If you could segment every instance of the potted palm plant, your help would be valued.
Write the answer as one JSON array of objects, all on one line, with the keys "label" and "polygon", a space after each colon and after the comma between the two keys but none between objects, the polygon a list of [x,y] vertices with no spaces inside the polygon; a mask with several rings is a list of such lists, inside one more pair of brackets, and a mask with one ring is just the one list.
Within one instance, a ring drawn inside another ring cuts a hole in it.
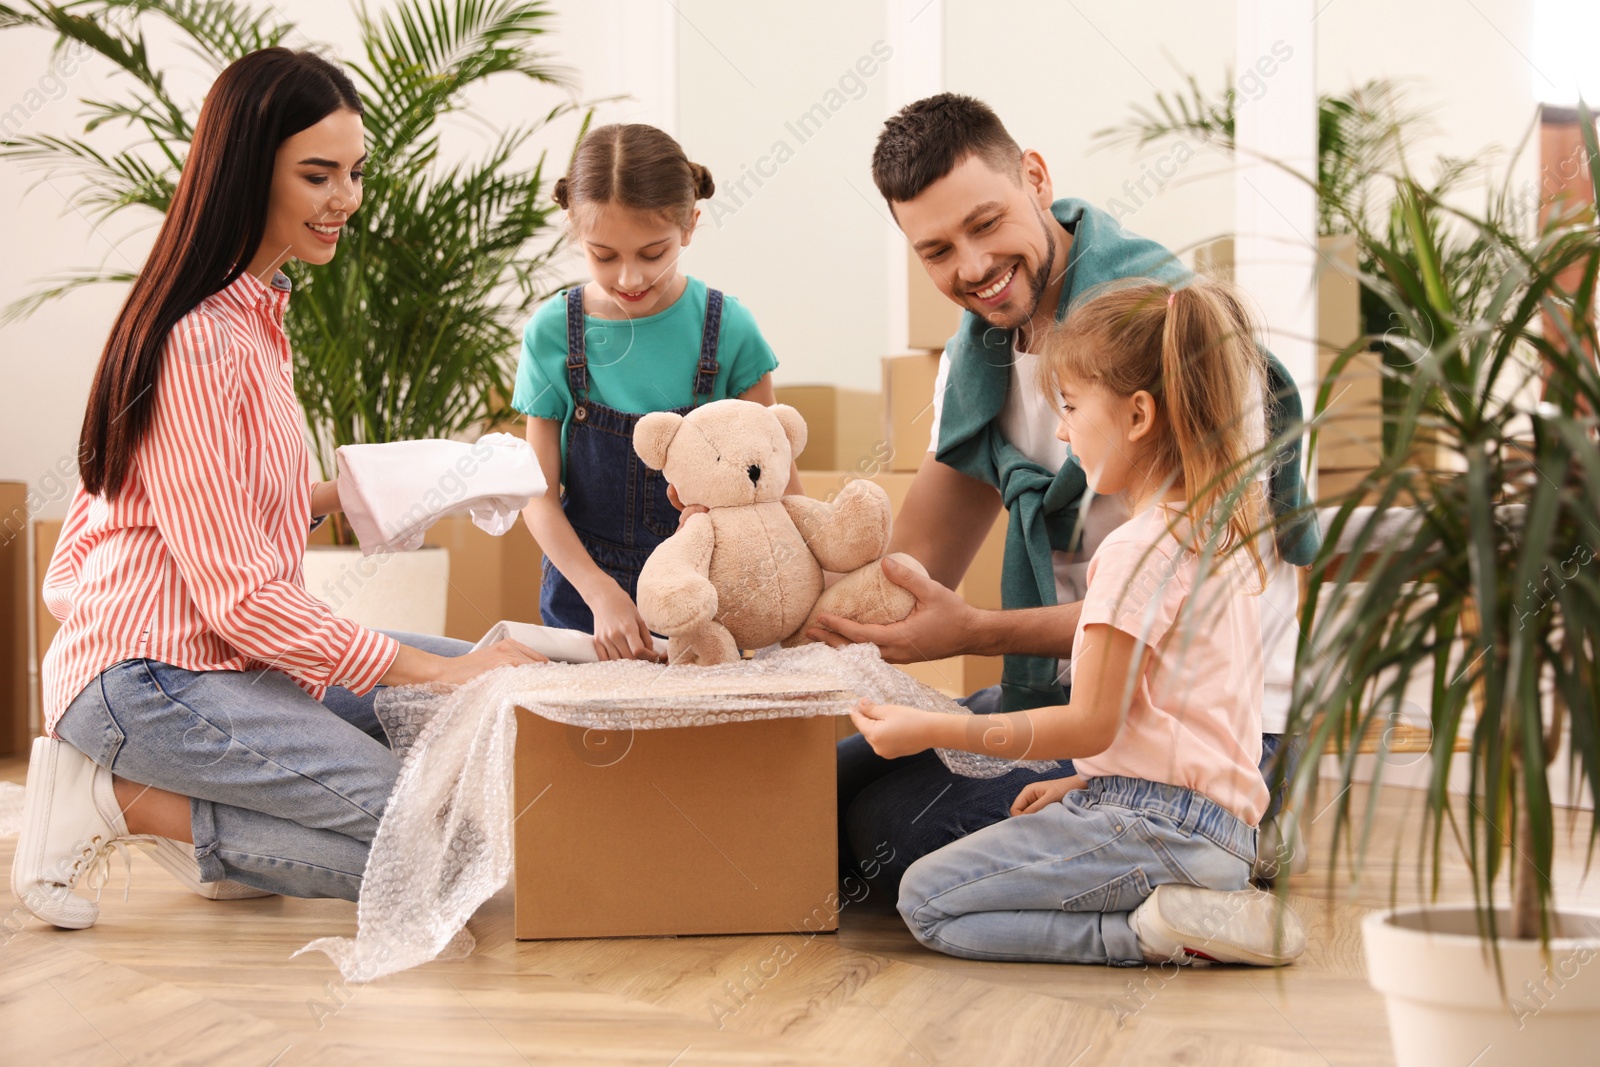
[{"label": "potted palm plant", "polygon": [[[464,108],[468,90],[499,74],[562,87],[567,78],[539,47],[551,14],[544,0],[399,0],[376,14],[360,8],[361,56],[346,64],[362,95],[370,150],[363,207],[346,227],[338,257],[314,271],[287,266],[296,290],[285,325],[296,356],[295,383],[322,478],[335,477],[334,452],[343,445],[455,436],[506,417],[520,325],[540,297],[559,243],[541,157],[530,168],[518,155],[533,136],[580,105],[567,97],[531,121],[494,133],[490,146],[478,158],[448,165],[440,159],[440,120]],[[271,6],[259,11],[237,0],[23,0],[17,7],[0,2],[0,30],[33,26],[56,34],[55,48],[87,49],[108,59],[131,90],[121,100],[88,102],[84,138],[26,135],[0,144],[0,157],[42,168],[92,221],[123,211],[165,212],[187,152],[199,104],[178,99],[145,42],[146,23],[154,20],[217,71],[248,52],[300,38],[298,29]],[[334,547],[307,552],[307,588],[367,625],[441,633],[449,579],[445,550],[361,558],[349,529],[334,517]],[[127,272],[92,270],[47,280],[47,286],[8,307],[7,317],[23,315],[81,285],[131,280]],[[140,142],[113,152],[94,145],[95,130],[108,124],[125,124],[141,134]]]},{"label": "potted palm plant", "polygon": [[[1339,789],[1331,803],[1334,863],[1344,841],[1359,871],[1370,825],[1351,803],[1358,765],[1356,738],[1385,736],[1414,683],[1430,690],[1431,763],[1421,829],[1430,903],[1374,913],[1363,926],[1370,980],[1385,995],[1397,1060],[1400,1064],[1591,1064],[1600,1011],[1600,915],[1556,907],[1553,872],[1559,833],[1575,833],[1592,860],[1595,842],[1592,810],[1560,817],[1550,767],[1559,758],[1569,761],[1576,790],[1600,796],[1600,575],[1590,563],[1600,546],[1600,452],[1595,414],[1600,408],[1594,292],[1600,272],[1600,233],[1592,204],[1556,210],[1533,232],[1518,224],[1507,186],[1477,216],[1452,208],[1400,169],[1379,230],[1359,210],[1344,214],[1371,258],[1359,281],[1386,309],[1387,339],[1406,358],[1385,360],[1384,459],[1356,488],[1320,503],[1332,509],[1323,551],[1310,570],[1290,730],[1306,734],[1309,752],[1291,794],[1302,811],[1320,811],[1318,788]],[[1438,903],[1448,869],[1471,873],[1472,904]],[[1319,755],[1338,756],[1339,781],[1319,783]],[[1581,108],[1589,160],[1600,158],[1592,114]],[[1333,380],[1366,341],[1344,351],[1328,377]],[[1427,441],[1439,462],[1414,462],[1421,441]],[[1374,764],[1372,790],[1381,789],[1384,761]],[[1318,416],[1329,409],[1331,384],[1319,395]],[[1476,248],[1475,259],[1451,255],[1459,247]]]}]

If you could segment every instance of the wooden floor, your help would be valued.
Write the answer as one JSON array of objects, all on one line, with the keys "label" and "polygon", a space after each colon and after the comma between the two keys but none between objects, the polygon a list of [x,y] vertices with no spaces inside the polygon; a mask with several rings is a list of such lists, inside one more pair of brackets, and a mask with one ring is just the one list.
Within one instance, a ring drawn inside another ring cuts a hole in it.
[{"label": "wooden floor", "polygon": [[[509,889],[486,904],[472,924],[480,950],[465,960],[436,963],[365,986],[345,986],[325,956],[287,957],[315,936],[354,933],[355,908],[348,903],[281,899],[210,903],[186,893],[150,860],[137,855],[126,903],[120,874],[104,892],[100,922],[88,931],[57,931],[26,915],[8,889],[15,838],[0,840],[7,920],[0,934],[0,1039],[6,1064],[209,1064],[289,1067],[298,1064],[627,1064],[678,1067],[700,1064],[1185,1064],[1378,1064],[1391,1062],[1383,1004],[1366,983],[1358,922],[1369,906],[1418,899],[1415,838],[1396,831],[1417,793],[1387,788],[1378,800],[1372,870],[1361,885],[1329,884],[1324,861],[1294,880],[1290,900],[1309,928],[1310,949],[1297,966],[1277,972],[1236,968],[1191,968],[1167,977],[1155,969],[979,963],[944,957],[917,947],[886,900],[847,905],[837,936],[766,936],[536,943],[512,940]],[[1568,835],[1558,873],[1565,904],[1600,904],[1595,885],[1581,883],[1580,844]],[[783,944],[794,957],[762,985],[748,980]],[[1469,899],[1469,887],[1452,876],[1442,888],[1442,899]],[[23,762],[3,760],[0,779],[22,781]],[[730,996],[742,978],[753,993]]]}]

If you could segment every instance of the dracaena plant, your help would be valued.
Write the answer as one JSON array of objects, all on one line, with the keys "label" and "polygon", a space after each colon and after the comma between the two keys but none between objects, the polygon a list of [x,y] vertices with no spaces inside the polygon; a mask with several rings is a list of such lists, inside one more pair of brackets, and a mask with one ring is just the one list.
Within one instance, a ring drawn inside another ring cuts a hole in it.
[{"label": "dracaena plant", "polygon": [[[1600,411],[1595,295],[1600,269],[1600,233],[1593,204],[1557,207],[1531,236],[1505,195],[1477,215],[1452,208],[1402,170],[1390,174],[1389,225],[1358,234],[1372,258],[1359,281],[1390,313],[1403,334],[1405,359],[1382,366],[1396,388],[1386,391],[1381,416],[1396,444],[1357,487],[1320,503],[1334,509],[1323,551],[1310,570],[1290,728],[1307,736],[1309,753],[1294,791],[1303,811],[1316,811],[1318,755],[1339,754],[1343,788],[1331,805],[1334,839],[1359,867],[1372,822],[1353,811],[1349,786],[1357,774],[1357,737],[1386,738],[1413,685],[1430,693],[1431,764],[1423,838],[1431,890],[1437,892],[1453,840],[1466,855],[1483,935],[1546,939],[1555,933],[1552,878],[1558,806],[1575,798],[1553,795],[1550,768],[1567,740],[1572,783],[1600,797],[1600,563],[1600,459],[1595,412]],[[1357,341],[1335,361],[1315,407],[1319,419],[1333,411],[1335,380],[1365,343]],[[1589,160],[1599,157],[1592,114],[1580,108]],[[1451,794],[1451,762],[1466,769],[1466,796]],[[1440,462],[1416,464],[1414,444],[1427,440]],[[1510,930],[1498,917],[1509,875]],[[1592,860],[1595,838],[1591,812],[1583,835]],[[1462,246],[1480,250],[1471,263],[1449,255]],[[1373,788],[1381,788],[1385,760],[1379,759]]]},{"label": "dracaena plant", "polygon": [[[288,265],[296,290],[285,326],[296,355],[295,383],[323,475],[332,476],[333,452],[341,445],[451,436],[507,415],[520,323],[543,295],[559,241],[542,155],[532,167],[517,160],[519,150],[556,118],[581,107],[569,97],[531,120],[494,133],[489,147],[471,160],[447,163],[440,156],[440,120],[465,108],[469,89],[499,75],[564,88],[567,76],[540,47],[552,12],[543,0],[400,0],[377,14],[359,8],[360,54],[343,60],[362,95],[370,153],[363,206],[344,230],[339,253],[330,264],[312,269]],[[63,3],[0,3],[0,29],[51,31],[56,49],[85,48],[109,60],[126,92],[114,100],[83,100],[87,118],[81,138],[29,133],[0,143],[0,157],[38,168],[91,222],[119,213],[165,212],[187,153],[199,104],[176,96],[145,38],[151,20],[217,71],[250,51],[288,43],[304,45],[300,32],[269,5],[262,10],[234,0],[69,0]],[[9,306],[6,317],[20,317],[82,285],[132,280],[129,272],[100,269],[44,279],[44,287]],[[136,143],[113,150],[98,143],[107,125],[132,127]]]}]

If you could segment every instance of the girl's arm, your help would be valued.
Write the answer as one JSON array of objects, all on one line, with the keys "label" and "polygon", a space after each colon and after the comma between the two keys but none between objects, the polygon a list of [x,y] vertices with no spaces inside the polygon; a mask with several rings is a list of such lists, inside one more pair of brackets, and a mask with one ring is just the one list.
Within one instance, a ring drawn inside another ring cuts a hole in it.
[{"label": "girl's arm", "polygon": [[531,500],[522,514],[541,550],[578,591],[595,616],[595,649],[602,660],[633,658],[656,659],[651,634],[625,590],[594,563],[564,513],[560,502],[561,468],[561,423],[551,419],[528,417],[525,437],[533,448],[549,488],[544,494]]},{"label": "girl's arm", "polygon": [[[739,395],[738,399],[759,403],[770,407],[777,403],[771,373],[764,375],[743,393]],[[792,461],[789,481],[784,495],[803,495],[804,491],[801,481],[797,463]]]},{"label": "girl's arm", "polygon": [[913,754],[929,747],[960,749],[1007,759],[1080,759],[1093,757],[1108,749],[1121,729],[1134,685],[1138,684],[1147,665],[1148,650],[1139,656],[1134,636],[1105,624],[1091,624],[1084,629],[1083,644],[1075,657],[1071,703],[1021,712],[966,716],[929,712],[897,705],[875,705],[865,700],[850,715],[878,755],[890,758]]}]

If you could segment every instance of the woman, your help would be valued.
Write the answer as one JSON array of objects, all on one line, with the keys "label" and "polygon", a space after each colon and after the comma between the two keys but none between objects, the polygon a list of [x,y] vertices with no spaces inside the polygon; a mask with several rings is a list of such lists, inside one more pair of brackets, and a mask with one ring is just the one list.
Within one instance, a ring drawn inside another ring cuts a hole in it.
[{"label": "woman", "polygon": [[42,665],[46,735],[35,742],[28,778],[24,826],[12,872],[13,889],[33,914],[59,927],[88,927],[99,908],[70,890],[127,840],[153,848],[156,859],[204,896],[282,895],[357,898],[369,847],[399,768],[372,710],[374,686],[432,681],[459,683],[494,668],[543,658],[510,640],[476,652],[452,639],[372,632],[337,616],[305,590],[300,564],[313,518],[339,510],[337,483],[312,483],[283,319],[290,286],[280,269],[290,258],[321,265],[334,256],[341,228],[359,207],[365,153],[361,103],[348,76],[318,55],[274,47],[241,58],[222,73],[206,98],[182,175],[154,248],[117,318],[94,378],[80,442],[80,480],[44,583],[45,602],[63,623]]}]

